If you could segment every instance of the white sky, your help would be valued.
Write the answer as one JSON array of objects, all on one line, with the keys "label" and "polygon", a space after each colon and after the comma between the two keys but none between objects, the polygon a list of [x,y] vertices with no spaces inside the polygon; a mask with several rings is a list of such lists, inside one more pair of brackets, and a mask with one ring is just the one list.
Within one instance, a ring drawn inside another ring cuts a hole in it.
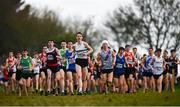
[{"label": "white sky", "polygon": [[97,25],[101,24],[101,23],[107,15],[109,13],[110,13],[120,5],[124,6],[126,5],[133,4],[133,0],[25,0],[25,3],[28,4],[32,5],[32,6],[37,8],[39,9],[43,9],[47,7],[48,9],[52,10],[60,16],[58,17],[64,18],[62,19],[68,18],[72,18],[76,17],[84,19],[86,19],[90,17],[93,17],[94,20]]}]

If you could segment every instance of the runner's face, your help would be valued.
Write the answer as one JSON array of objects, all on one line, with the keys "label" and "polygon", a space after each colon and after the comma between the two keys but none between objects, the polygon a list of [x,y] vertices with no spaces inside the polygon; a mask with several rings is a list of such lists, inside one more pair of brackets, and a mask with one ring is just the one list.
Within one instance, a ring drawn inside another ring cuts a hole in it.
[{"label": "runner's face", "polygon": [[176,52],[173,52],[171,53],[174,58],[176,56]]},{"label": "runner's face", "polygon": [[66,48],[66,44],[67,46],[66,42],[61,42],[61,46],[63,49]]},{"label": "runner's face", "polygon": [[9,52],[9,57],[13,57],[13,52]]},{"label": "runner's face", "polygon": [[123,54],[124,52],[124,50],[120,49],[119,52],[119,54]]},{"label": "runner's face", "polygon": [[27,56],[28,52],[26,51],[24,51],[23,54],[23,56]]},{"label": "runner's face", "polygon": [[19,52],[17,55],[17,58],[21,58],[21,54]]},{"label": "runner's face", "polygon": [[68,48],[72,48],[73,44],[72,42],[68,42]]},{"label": "runner's face", "polygon": [[48,44],[49,47],[53,47],[54,46],[54,42],[53,41],[49,41]]},{"label": "runner's face", "polygon": [[149,55],[153,55],[153,49],[149,49]]},{"label": "runner's face", "polygon": [[133,52],[136,53],[137,51],[137,49],[133,49]]},{"label": "runner's face", "polygon": [[108,49],[108,44],[107,43],[103,43],[102,45],[103,49]]},{"label": "runner's face", "polygon": [[130,47],[126,47],[126,51],[130,52],[128,51],[130,51]]},{"label": "runner's face", "polygon": [[168,53],[166,52],[163,53],[164,56],[168,56]]},{"label": "runner's face", "polygon": [[161,52],[159,50],[157,53],[157,56],[161,56]]},{"label": "runner's face", "polygon": [[83,38],[81,34],[77,34],[76,36],[76,40],[79,42],[80,40],[81,42]]},{"label": "runner's face", "polygon": [[36,54],[35,53],[34,58],[38,58],[38,54]]},{"label": "runner's face", "polygon": [[46,52],[47,48],[48,47],[43,47],[43,52]]}]

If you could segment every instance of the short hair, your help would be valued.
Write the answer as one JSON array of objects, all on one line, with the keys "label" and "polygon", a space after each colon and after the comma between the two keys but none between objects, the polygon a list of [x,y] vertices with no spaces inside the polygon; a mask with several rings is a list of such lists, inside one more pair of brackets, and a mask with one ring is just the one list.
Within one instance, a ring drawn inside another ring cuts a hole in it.
[{"label": "short hair", "polygon": [[172,52],[176,52],[175,48],[174,50],[173,48],[171,51],[172,54]]},{"label": "short hair", "polygon": [[138,48],[136,47],[134,47],[133,50]]},{"label": "short hair", "polygon": [[124,47],[119,47],[119,50],[125,50]]},{"label": "short hair", "polygon": [[83,35],[82,32],[78,32],[77,31],[76,36],[79,34]]},{"label": "short hair", "polygon": [[159,48],[155,51],[157,52],[161,52],[163,50]]},{"label": "short hair", "polygon": [[131,46],[127,44],[126,46],[125,44],[125,48],[127,48]]}]

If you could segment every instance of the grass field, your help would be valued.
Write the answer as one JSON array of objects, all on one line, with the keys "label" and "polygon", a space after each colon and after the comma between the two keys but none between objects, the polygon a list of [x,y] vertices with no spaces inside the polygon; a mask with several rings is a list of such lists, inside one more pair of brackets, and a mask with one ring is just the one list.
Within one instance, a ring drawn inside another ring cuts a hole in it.
[{"label": "grass field", "polygon": [[0,97],[0,105],[3,106],[28,106],[32,105],[39,106],[70,106],[74,105],[79,106],[101,106],[105,105],[110,106],[134,106],[138,105],[139,106],[149,106],[147,105],[156,106],[180,106],[180,85],[179,85],[177,86],[176,87],[176,92],[174,93],[168,92],[164,92],[161,94],[154,92],[150,92],[143,94],[142,91],[140,91],[134,94],[123,94],[125,95],[119,94],[110,94],[106,95],[100,94],[96,94],[80,96],[74,95],[76,96],[38,96],[40,95],[32,96],[33,95],[27,96],[19,97],[15,95],[8,95],[8,96],[2,93],[2,91],[1,90]]}]

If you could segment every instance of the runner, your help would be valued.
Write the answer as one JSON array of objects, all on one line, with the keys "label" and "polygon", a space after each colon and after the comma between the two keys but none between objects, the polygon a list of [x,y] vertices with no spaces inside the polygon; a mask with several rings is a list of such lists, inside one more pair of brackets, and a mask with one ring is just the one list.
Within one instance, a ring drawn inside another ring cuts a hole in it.
[{"label": "runner", "polygon": [[46,54],[47,46],[43,46],[42,53],[39,54],[40,60],[41,60],[41,64],[42,64],[40,68],[40,76],[39,80],[40,84],[40,95],[43,95],[46,85],[46,81],[47,71],[46,62],[47,58]]},{"label": "runner", "polygon": [[9,52],[9,56],[6,60],[6,66],[8,70],[8,77],[10,81],[11,89],[11,90],[14,94],[15,90],[16,80],[16,59],[13,54],[13,52]]},{"label": "runner", "polygon": [[105,91],[106,95],[110,90],[111,92],[113,77],[113,67],[115,64],[115,54],[116,54],[115,52],[110,50],[109,42],[106,40],[105,39],[102,43],[101,47],[101,51],[98,53],[98,57],[100,60],[101,78],[102,76],[101,80],[102,78],[102,89],[104,93]]},{"label": "runner", "polygon": [[174,92],[175,92],[174,85],[175,82],[176,84],[177,80],[176,78],[177,74],[177,67],[178,59],[176,55],[176,50],[172,49],[174,50],[171,50],[171,54],[169,58],[169,70],[168,74],[170,81],[171,91]]},{"label": "runner", "polygon": [[164,62],[165,64],[163,57],[162,59],[161,52],[162,50],[161,49],[157,49],[155,58],[153,58],[151,64],[153,64],[153,75],[155,82],[154,89],[158,89],[157,90],[160,94],[162,91],[162,85],[163,75],[162,75],[164,68]]},{"label": "runner", "polygon": [[1,67],[3,75],[3,79],[2,79],[4,87],[4,93],[7,94],[9,93],[8,78],[8,68],[6,67],[6,63],[3,63]]},{"label": "runner", "polygon": [[163,89],[167,91],[168,91],[169,85],[169,73],[168,75],[169,69],[169,60],[168,51],[166,50],[164,50],[163,55],[164,56],[162,56],[165,62],[165,68],[163,72]]},{"label": "runner", "polygon": [[75,55],[73,47],[73,44],[70,40],[68,43],[68,50],[66,50],[66,58],[68,59],[67,62],[67,68],[66,72],[67,70],[66,76],[67,74],[67,79],[69,82],[68,86],[70,91],[70,95],[74,95],[73,79],[73,77],[74,79],[73,74],[76,74],[75,63]]},{"label": "runner", "polygon": [[114,74],[114,78],[118,80],[116,81],[115,79],[115,87],[119,89],[119,92],[124,93],[125,93],[126,89],[126,83],[124,75],[124,71],[125,61],[124,52],[124,48],[122,47],[120,47],[117,56],[116,54],[115,65]]},{"label": "runner", "polygon": [[26,48],[23,52],[23,55],[21,59],[20,65],[22,68],[22,75],[21,73],[22,77],[20,81],[21,84],[23,84],[23,88],[25,92],[26,96],[28,96],[28,92],[30,88],[32,75],[32,59],[29,55],[28,57],[28,51]]},{"label": "runner", "polygon": [[88,55],[90,55],[93,51],[93,49],[88,45],[89,44],[83,41],[83,36],[81,32],[79,32],[76,34],[76,38],[77,42],[74,44],[74,48],[76,53],[76,70],[78,78],[78,95],[82,95],[83,93],[81,92],[86,92],[87,84],[87,78],[88,68],[87,70],[88,64]]},{"label": "runner", "polygon": [[144,57],[144,59],[142,61],[143,73],[142,71],[143,79],[143,92],[146,93],[148,89],[153,89],[154,83],[153,73],[152,69],[152,65],[151,64],[152,60],[155,56],[154,57],[154,52],[153,48],[149,48],[148,54],[150,54],[148,56]]},{"label": "runner", "polygon": [[[38,52],[34,52],[34,58],[32,59],[33,69],[33,80],[32,84],[34,84],[35,82],[35,92],[38,93],[39,85],[39,78],[41,63],[41,61],[39,57]],[[32,85],[32,86],[33,86],[34,85]],[[34,87],[33,88],[34,90]]]},{"label": "runner", "polygon": [[126,63],[125,76],[126,80],[127,78],[128,89],[130,93],[132,93],[136,91],[134,86],[135,84],[134,85],[135,75],[135,68],[134,68],[136,63],[135,62],[135,58],[132,52],[130,52],[130,45],[126,45],[125,48],[125,55]]},{"label": "runner", "polygon": [[88,56],[88,69],[87,82],[87,93],[90,94],[91,94],[92,86],[91,88],[92,82],[92,76],[94,68],[94,65],[90,56]]},{"label": "runner", "polygon": [[59,51],[60,56],[61,54],[61,58],[59,62],[60,77],[60,83],[62,92],[60,93],[63,95],[67,94],[67,89],[68,87],[67,86],[68,82],[66,76],[66,69],[67,63],[66,54],[67,46],[66,48],[67,44],[65,41],[62,41],[61,44],[61,49]]},{"label": "runner", "polygon": [[[55,93],[54,93],[57,97],[58,93],[58,81],[60,81],[60,73],[58,67],[58,60],[60,60],[61,56],[60,57],[59,50],[55,47],[54,46],[54,41],[50,40],[48,42],[48,49],[46,50],[47,60],[47,91],[45,95],[47,95],[45,96],[49,95],[52,90],[51,91],[51,87],[55,89]],[[64,91],[63,89],[62,91]]]},{"label": "runner", "polygon": [[137,48],[135,47],[133,48],[133,52],[135,59],[135,63],[136,61],[135,65],[134,69],[135,67],[135,81],[134,82],[135,86],[134,84],[135,92],[139,87],[138,88],[139,84],[138,82],[139,82],[138,76],[139,74],[139,64],[141,59],[141,55],[137,52]]},{"label": "runner", "polygon": [[21,96],[22,92],[23,85],[20,81],[22,77],[22,69],[20,65],[22,56],[20,52],[18,52],[16,58],[17,58],[16,63],[16,70],[17,68],[16,75],[16,79],[17,85],[18,95]]}]

